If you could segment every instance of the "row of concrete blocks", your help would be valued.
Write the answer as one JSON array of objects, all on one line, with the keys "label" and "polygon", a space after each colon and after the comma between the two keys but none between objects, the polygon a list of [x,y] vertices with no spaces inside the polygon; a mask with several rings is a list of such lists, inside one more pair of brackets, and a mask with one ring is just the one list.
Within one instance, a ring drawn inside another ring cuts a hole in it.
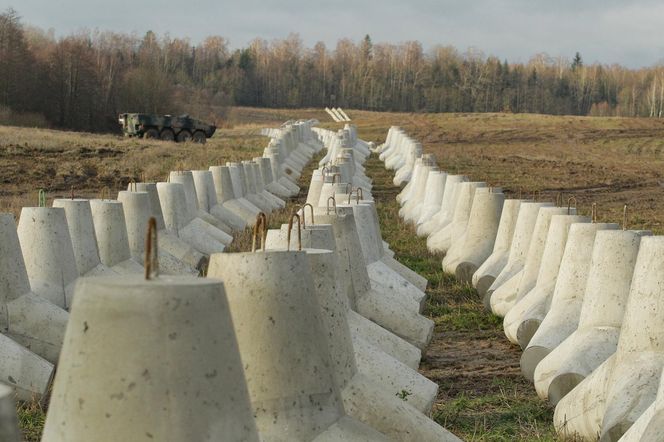
[{"label": "row of concrete blocks", "polygon": [[350,122],[351,120],[347,114],[340,108],[331,108],[326,107],[325,110],[328,115],[336,122]]},{"label": "row of concrete blocks", "polygon": [[197,275],[207,266],[208,254],[223,251],[232,239],[231,233],[255,222],[255,214],[282,207],[286,204],[277,196],[290,197],[300,193],[293,176],[323,147],[311,130],[314,121],[294,123],[269,144],[262,157],[247,162],[211,167],[209,171],[172,171],[168,183],[132,183],[129,191],[119,191],[118,200],[55,199],[52,208],[40,207],[22,208],[18,230],[11,214],[0,214],[0,278],[3,288],[1,293],[0,378],[10,386],[13,395],[22,400],[43,399],[50,385],[63,341],[74,289],[83,277],[142,273],[147,221],[153,215],[159,228],[159,261],[163,273]]},{"label": "row of concrete blocks", "polygon": [[392,127],[387,143],[377,148],[383,158],[398,167],[397,172],[413,176],[398,198],[402,206],[400,216],[416,225],[418,235],[428,235],[427,244],[431,252],[444,252],[443,269],[474,285],[492,312],[504,318],[504,330],[508,339],[522,348],[521,367],[524,376],[534,382],[539,397],[556,405],[554,420],[556,430],[565,436],[591,440],[650,441],[663,431],[664,383],[660,383],[664,359],[664,312],[659,308],[664,282],[664,237],[652,236],[650,232],[621,229],[618,224],[594,222],[593,218],[578,215],[574,206],[556,207],[551,203],[505,198],[499,188],[491,188],[481,182],[468,182],[466,177],[448,174],[437,169],[434,157],[425,154],[413,161],[412,172],[406,172],[407,161],[393,161],[397,151],[405,152],[398,144],[402,131]]},{"label": "row of concrete blocks", "polygon": [[[249,394],[258,432],[266,440],[457,440],[422,414],[419,409],[430,409],[432,397],[423,401],[422,396],[429,386],[417,378],[413,370],[367,341],[371,340],[416,365],[419,361],[419,350],[350,310],[348,300],[354,289],[353,283],[362,285],[363,258],[357,228],[352,209],[344,216],[340,205],[338,213],[322,214],[318,207],[313,216],[319,223],[308,225],[301,233],[303,243],[324,246],[324,250],[305,249],[309,265],[305,270],[291,257],[295,252],[271,251],[272,246],[283,247],[288,244],[286,226],[267,234],[266,252],[257,254],[213,255],[208,276],[222,276],[230,299],[237,290],[262,295],[251,304],[261,305],[260,313],[243,310],[235,313],[231,302],[232,319],[236,326],[240,353],[245,366],[247,379],[261,379],[260,386],[248,381]],[[283,342],[274,342],[286,339],[293,353],[279,358],[284,365],[275,369],[273,360],[263,368],[260,360],[253,360],[258,352],[261,359],[274,356],[274,348],[284,348]],[[269,343],[257,338],[256,332],[249,332],[249,322],[255,322],[278,325],[279,333],[269,329]],[[293,272],[313,276],[313,286],[293,285]],[[242,431],[230,433],[243,440],[254,440],[252,426],[246,424]],[[322,336],[328,336],[326,344],[317,339],[316,325],[320,321],[324,326]],[[311,292],[316,292],[319,305],[317,309],[311,306]],[[291,398],[306,393],[307,401],[291,403]],[[241,407],[231,418],[245,422]],[[231,272],[238,279],[233,282],[228,276],[215,274],[224,271]],[[334,367],[331,386],[325,367]],[[280,403],[262,397],[279,394]],[[271,276],[255,278],[255,269]],[[339,265],[343,266],[346,278],[339,277]],[[404,393],[409,400],[398,399],[397,394]],[[309,361],[304,368],[297,362],[305,359]],[[231,261],[236,258],[244,265],[233,265]],[[245,304],[247,297],[237,292]],[[216,258],[225,260],[215,266]],[[302,326],[302,318],[307,318],[307,324]],[[292,335],[304,338],[295,341]]]},{"label": "row of concrete blocks", "polygon": [[[373,243],[388,255],[377,228],[374,206],[363,200],[331,212],[315,208],[316,225],[311,222],[301,233],[303,243],[315,243],[325,249],[287,252],[279,249],[247,254],[211,254],[208,276],[225,281],[163,276],[149,280],[133,275],[79,278],[76,285],[43,440],[135,440],[138,436],[164,440],[458,440],[427,417],[438,387],[415,372],[421,353],[419,348],[350,309],[350,303],[371,289],[360,245]],[[278,232],[268,232],[266,248],[288,246],[286,225]],[[356,143],[355,150],[368,155],[367,143]],[[385,317],[384,302],[371,308]],[[156,189],[160,207],[164,210],[160,189]],[[185,200],[178,207],[191,214]],[[355,210],[364,217],[360,223],[355,221]],[[337,194],[341,201],[351,195]],[[130,197],[144,192],[126,192]],[[421,330],[413,335],[421,340]]]}]

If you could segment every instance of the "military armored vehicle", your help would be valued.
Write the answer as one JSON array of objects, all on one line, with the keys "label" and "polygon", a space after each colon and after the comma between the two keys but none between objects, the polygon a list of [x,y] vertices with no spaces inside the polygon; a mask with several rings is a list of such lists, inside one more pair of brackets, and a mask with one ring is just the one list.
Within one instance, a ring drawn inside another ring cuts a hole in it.
[{"label": "military armored vehicle", "polygon": [[192,118],[188,115],[175,116],[134,113],[124,113],[119,115],[119,121],[125,136],[140,137],[147,139],[159,139],[167,141],[185,142],[190,141],[201,143],[205,143],[207,138],[211,137],[216,132],[216,126],[208,124],[196,119]]}]

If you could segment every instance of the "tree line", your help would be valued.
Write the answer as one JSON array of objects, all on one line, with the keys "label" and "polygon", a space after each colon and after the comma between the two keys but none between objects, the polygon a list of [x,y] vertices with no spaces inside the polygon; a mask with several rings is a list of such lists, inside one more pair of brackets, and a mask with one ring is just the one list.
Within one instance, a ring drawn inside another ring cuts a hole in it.
[{"label": "tree line", "polygon": [[244,48],[231,50],[227,39],[214,35],[194,45],[190,40],[147,32],[143,37],[112,32],[84,31],[56,39],[53,33],[25,25],[13,9],[0,13],[0,122],[36,124],[79,130],[101,131],[118,130],[117,115],[122,112],[188,113],[214,122],[229,105],[265,107],[314,107],[333,106],[381,111],[430,112],[500,112],[616,116],[664,117],[664,65],[631,70],[620,65],[585,64],[578,53],[571,59],[537,54],[526,63],[511,63],[475,50],[461,52],[451,46],[437,46],[426,52],[416,40],[399,44],[373,43],[369,36],[358,42],[341,38],[333,49],[320,42],[308,49],[297,35],[274,41],[256,39]]}]

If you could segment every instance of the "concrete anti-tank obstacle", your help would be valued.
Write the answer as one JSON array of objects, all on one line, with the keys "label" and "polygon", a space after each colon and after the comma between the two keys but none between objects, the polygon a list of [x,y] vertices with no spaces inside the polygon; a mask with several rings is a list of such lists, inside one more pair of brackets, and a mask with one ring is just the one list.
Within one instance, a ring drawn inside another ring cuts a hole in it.
[{"label": "concrete anti-tank obstacle", "polygon": [[[262,438],[276,441],[313,440],[340,420],[345,415],[339,389],[335,383],[326,338],[321,327],[321,313],[316,297],[310,295],[314,292],[306,253],[295,251],[263,251],[250,253],[216,254],[211,256],[208,276],[222,279],[227,292],[230,310],[247,381],[247,386],[257,428]],[[384,436],[365,426],[364,440],[385,440]]]},{"label": "concrete anti-tank obstacle", "polygon": [[254,161],[248,162],[253,172],[253,180],[255,184],[257,192],[273,204],[276,208],[281,209],[286,206],[286,202],[282,199],[267,190],[261,171],[260,165]]},{"label": "concrete anti-tank obstacle", "polygon": [[489,192],[480,192],[476,191],[471,210],[466,231],[463,236],[458,242],[458,250],[455,243],[443,260],[443,269],[450,273],[454,273],[459,280],[470,283],[475,272],[492,253],[498,231],[504,200],[504,194],[489,188]]},{"label": "concrete anti-tank obstacle", "polygon": [[[458,440],[454,436],[435,424],[408,404],[404,404],[394,393],[385,391],[385,386],[375,382],[374,377],[377,373],[362,373],[361,362],[354,360],[358,349],[353,350],[354,342],[345,315],[347,308],[336,289],[337,276],[334,271],[335,264],[333,251],[307,250],[317,296],[321,308],[323,328],[327,332],[328,344],[334,369],[333,374],[336,384],[340,387],[344,408],[350,411],[349,415],[384,434],[392,440]],[[379,401],[366,402],[368,397],[382,397]]]},{"label": "concrete anti-tank obstacle", "polygon": [[148,194],[150,216],[155,218],[158,231],[161,231],[165,229],[165,225],[158,193],[155,182],[139,182],[137,183],[129,183],[126,191],[145,192]]},{"label": "concrete anti-tank obstacle", "polygon": [[429,236],[427,240],[427,246],[431,251],[442,252],[446,252],[452,246],[452,240],[458,238],[466,229],[476,188],[482,188],[488,186],[483,182],[463,182],[455,186],[456,191],[455,200],[455,206],[449,218],[450,222],[438,231]]},{"label": "concrete anti-tank obstacle", "polygon": [[78,272],[71,240],[66,220],[64,209],[60,208],[32,207],[22,207],[17,231],[31,288],[34,293],[61,308],[67,309],[70,304],[75,282],[78,277]]},{"label": "concrete anti-tank obstacle", "polygon": [[35,294],[31,290],[28,276],[20,246],[13,214],[0,214],[0,281],[2,281],[2,291],[0,291],[0,309],[3,313],[0,317],[0,331],[27,349],[53,363],[57,362],[69,314],[62,308]]},{"label": "concrete anti-tank obstacle", "polygon": [[276,180],[273,175],[272,172],[271,162],[269,158],[261,157],[255,157],[254,161],[259,165],[261,174],[262,175],[266,190],[280,198],[284,199],[292,197],[291,191]]},{"label": "concrete anti-tank obstacle", "polygon": [[50,362],[34,353],[4,334],[0,333],[0,375],[7,384],[12,387],[18,400],[28,401],[37,400],[41,401],[47,396],[55,370],[54,365]]},{"label": "concrete anti-tank obstacle", "polygon": [[629,429],[620,439],[621,442],[631,442],[654,441],[661,439],[664,429],[664,386],[660,379],[660,383],[655,401],[645,410]]},{"label": "concrete anti-tank obstacle", "polygon": [[552,203],[547,203],[527,201],[523,201],[520,205],[507,263],[486,292],[484,299],[484,304],[490,309],[493,292],[507,284],[510,289],[516,290],[518,285],[521,271],[524,265],[530,241],[534,228],[540,207],[551,207]]},{"label": "concrete anti-tank obstacle", "polygon": [[439,170],[430,172],[427,179],[426,187],[427,191],[421,206],[419,218],[418,218],[416,223],[418,236],[422,236],[425,232],[420,232],[420,227],[427,222],[440,210],[445,191],[448,174]]},{"label": "concrete anti-tank obstacle", "polygon": [[14,400],[14,394],[13,389],[6,385],[0,383],[0,440],[6,442],[19,442],[22,438],[19,430],[18,421],[16,413],[16,406]]},{"label": "concrete anti-tank obstacle", "polygon": [[207,255],[224,250],[225,245],[219,241],[215,235],[219,231],[215,227],[196,217],[191,213],[187,211],[184,189],[183,184],[171,183],[157,183],[157,188],[161,204],[167,231],[176,235],[200,252]]},{"label": "concrete anti-tank obstacle", "polygon": [[[241,182],[242,196],[245,198],[262,211],[266,213],[272,213],[272,211],[276,209],[275,205],[270,201],[266,200],[262,195],[258,195],[253,180],[251,180],[251,175],[253,170],[248,164],[238,163],[227,163],[231,168],[231,174],[234,169],[239,176],[239,181]],[[233,182],[233,189],[235,189],[235,182]]]},{"label": "concrete anti-tank obstacle", "polygon": [[[354,211],[359,210],[365,211],[365,209],[359,208],[356,209],[355,206],[368,205],[370,210],[365,212],[370,218],[367,225],[372,228],[372,234],[368,237],[373,239],[375,243],[375,250],[379,260],[384,264],[403,278],[409,283],[416,287],[422,293],[417,293],[414,297],[419,298],[424,292],[428,284],[428,280],[406,266],[402,264],[393,258],[393,253],[388,254],[385,248],[389,249],[388,245],[382,239],[378,214],[374,201],[360,200],[358,201],[350,201]],[[337,207],[341,208],[348,206],[343,204]]]},{"label": "concrete anti-tank obstacle", "polygon": [[664,360],[664,354],[660,340],[653,337],[660,336],[664,322],[663,311],[658,308],[661,298],[661,288],[664,283],[664,237],[660,236],[642,237],[635,267],[616,352],[558,402],[554,416],[555,429],[564,434],[578,434],[585,439],[596,439],[599,434],[603,440],[617,440],[636,420],[655,399]]},{"label": "concrete anti-tank obstacle", "polygon": [[99,253],[90,203],[88,199],[82,199],[73,198],[69,199],[55,199],[52,206],[64,209],[73,249],[77,269],[79,276],[96,276],[111,275],[115,272],[100,262]]},{"label": "concrete anti-tank obstacle", "polygon": [[572,215],[576,214],[576,209],[564,207],[542,207],[537,214],[537,219],[528,247],[528,252],[525,258],[523,268],[514,278],[518,280],[514,285],[506,284],[501,287],[491,295],[491,309],[496,315],[505,317],[510,310],[518,300],[535,287],[544,252],[544,247],[553,215]]},{"label": "concrete anti-tank obstacle", "polygon": [[474,273],[472,279],[472,284],[483,299],[487,291],[495,279],[505,267],[507,264],[511,244],[514,233],[520,205],[523,200],[517,199],[507,199],[504,202],[494,247],[491,254]]},{"label": "concrete anti-tank obstacle", "polygon": [[456,202],[456,185],[461,182],[466,180],[466,177],[461,175],[449,175],[448,173],[445,183],[444,191],[439,210],[427,221],[417,227],[417,234],[420,236],[428,236],[438,231],[443,227],[448,224],[451,220],[452,211]]},{"label": "concrete anti-tank obstacle", "polygon": [[411,224],[416,225],[420,217],[425,198],[430,191],[427,186],[430,182],[429,177],[439,172],[437,166],[433,165],[431,166],[423,166],[423,170],[419,173],[422,175],[421,184],[414,197],[408,200],[402,208],[404,214],[403,219]]},{"label": "concrete anti-tank obstacle", "polygon": [[220,281],[189,277],[156,277],[146,280],[142,274],[122,277],[84,278],[78,286],[44,430],[43,441],[140,440],[260,440],[253,419],[243,369],[223,286]]},{"label": "concrete anti-tank obstacle", "polygon": [[616,351],[620,330],[631,283],[642,233],[631,231],[602,230],[597,232],[577,330],[552,351],[538,364],[534,376],[535,386],[540,399],[547,399],[554,405]]},{"label": "concrete anti-tank obstacle", "polygon": [[425,348],[431,340],[434,324],[431,320],[418,314],[408,303],[411,301],[391,291],[380,291],[373,288],[367,272],[360,244],[354,215],[351,209],[339,214],[323,217],[321,222],[327,222],[333,225],[336,244],[340,251],[345,255],[351,271],[351,278],[356,298],[356,311],[363,316],[399,336],[420,349]]},{"label": "concrete anti-tank obstacle", "polygon": [[192,171],[171,171],[169,177],[170,182],[182,184],[184,190],[186,209],[186,216],[199,219],[210,225],[206,229],[207,233],[225,246],[229,245],[233,240],[232,234],[232,229],[227,225],[217,218],[206,212],[198,209],[198,197],[196,192]]},{"label": "concrete anti-tank obstacle", "polygon": [[503,323],[504,332],[510,342],[521,345],[522,350],[526,348],[530,340],[544,318],[549,308],[551,298],[554,292],[568,238],[570,225],[577,223],[590,223],[590,217],[575,215],[552,215],[542,254],[542,258],[535,286],[526,293],[518,295],[515,304],[506,314]]},{"label": "concrete anti-tank obstacle", "polygon": [[[347,301],[348,310],[346,313],[349,325],[353,334],[360,336],[371,345],[378,348],[413,369],[418,369],[421,358],[421,350],[401,338],[362,316],[354,311],[356,296],[351,273],[351,268],[346,249],[338,248],[334,233],[334,228],[332,224],[319,224],[306,225],[302,232],[302,244],[309,248],[327,249],[335,251],[338,280],[337,287]],[[287,225],[282,225],[280,232],[269,230],[266,241],[266,248],[282,248],[286,246],[287,230]],[[319,223],[321,219],[335,223],[337,215],[317,217]],[[293,237],[290,247],[296,247],[295,238]],[[274,231],[275,235],[271,235]]]},{"label": "concrete anti-tank obstacle", "polygon": [[[374,380],[383,391],[388,390],[394,396],[403,391],[410,391],[409,403],[422,413],[429,413],[437,395],[438,386],[415,370],[370,344],[362,335],[350,334],[344,342],[348,342],[344,351],[352,356],[354,370]],[[327,336],[336,333],[344,333],[347,327],[350,333],[347,316],[350,307],[346,295],[341,292],[343,284],[338,277],[337,258],[334,254],[326,266],[330,269],[324,274],[319,274],[316,270],[311,273],[319,298],[324,320],[335,326],[325,332]],[[310,254],[311,265],[326,259],[320,256],[323,250],[330,250],[331,254],[333,249],[313,249],[308,246],[320,244],[336,248],[331,227],[327,229],[305,229],[300,232],[301,238],[299,243],[308,247],[301,249]],[[266,246],[267,250],[280,248],[285,249],[288,244],[288,225],[283,225],[280,231],[268,231]],[[332,358],[336,367],[348,364],[340,362],[340,358]],[[333,357],[341,344],[337,344],[332,350]],[[294,236],[291,239],[291,246],[298,246]]]},{"label": "concrete anti-tank obstacle", "polygon": [[546,315],[530,340],[521,357],[521,371],[530,380],[534,380],[535,368],[544,357],[576,330],[578,323],[592,257],[596,232],[603,230],[614,230],[618,228],[618,224],[600,223],[575,223],[570,226],[568,239],[560,266],[560,270],[554,291],[549,303]]},{"label": "concrete anti-tank obstacle", "polygon": [[[149,203],[149,196],[147,192],[119,191],[117,200],[122,203],[127,232],[127,237],[132,260],[139,263],[145,253],[146,229],[150,218]],[[195,252],[188,245],[177,238],[164,232],[159,234],[158,243],[158,256],[161,270],[164,274],[197,276],[200,272],[199,268],[191,266],[192,259],[185,261],[179,257],[188,255],[193,252],[201,256],[197,264],[200,268],[203,264],[199,261],[203,256]],[[173,249],[177,252],[178,257],[172,254]],[[205,266],[208,260],[204,260]]]},{"label": "concrete anti-tank obstacle", "polygon": [[422,151],[423,149],[421,144],[417,142],[410,145],[407,153],[402,164],[397,164],[396,166],[397,170],[394,177],[393,182],[394,186],[399,186],[411,180],[414,166],[416,159],[422,156]]},{"label": "concrete anti-tank obstacle", "polygon": [[92,199],[90,203],[101,263],[110,268],[115,272],[122,274],[139,274],[144,272],[143,266],[137,260],[132,257],[130,249],[126,222],[122,203],[116,200]]},{"label": "concrete anti-tank obstacle", "polygon": [[312,174],[307,195],[306,204],[310,204],[313,206],[317,206],[320,199],[320,195],[323,184],[325,180],[324,172],[319,169],[315,169]]},{"label": "concrete anti-tank obstacle", "polygon": [[333,112],[330,108],[326,107],[325,110],[328,114],[335,122],[339,122],[338,116]]},{"label": "concrete anti-tank obstacle", "polygon": [[266,212],[270,212],[279,208],[279,206],[259,192],[254,179],[254,170],[250,162],[244,161],[238,165],[242,168],[241,173],[244,180],[244,188],[246,193],[245,197],[255,204],[259,208]]},{"label": "concrete anti-tank obstacle", "polygon": [[[196,250],[177,236],[165,230],[165,225],[156,183],[133,183],[129,185],[128,191],[147,192],[149,204],[149,217],[155,217],[158,231],[158,248],[161,267],[166,274],[193,274],[202,272],[207,268],[208,258]],[[146,220],[139,205],[136,215],[127,213],[129,209],[125,206],[123,200],[123,208],[127,225],[128,235],[130,230],[136,232],[145,231]],[[173,263],[162,254],[162,251],[174,257],[181,263]],[[133,257],[137,260],[141,257],[130,249]],[[132,203],[128,207],[134,207]]]},{"label": "concrete anti-tank obstacle", "polygon": [[247,224],[243,218],[218,203],[217,196],[212,173],[210,170],[194,170],[192,173],[199,205],[199,209],[211,214],[211,215],[220,220],[234,230],[243,230]]},{"label": "concrete anti-tank obstacle", "polygon": [[224,208],[229,210],[241,218],[242,218],[246,225],[253,226],[259,209],[254,206],[246,200],[242,198],[236,198],[230,170],[227,166],[211,166],[209,169],[212,173],[218,203]]},{"label": "concrete anti-tank obstacle", "polygon": [[[230,175],[232,185],[231,188],[236,198],[254,214],[254,219],[263,209],[263,207],[258,206],[255,201],[251,201],[248,196],[245,182],[244,181],[244,169],[240,163],[231,163],[227,162],[226,166]],[[264,207],[268,209],[268,206]]]},{"label": "concrete anti-tank obstacle", "polygon": [[397,202],[401,205],[401,209],[399,210],[399,214],[402,218],[405,214],[404,207],[410,200],[413,205],[412,199],[416,199],[423,196],[423,188],[426,182],[426,178],[430,167],[435,166],[435,159],[430,155],[422,155],[415,158],[410,166],[406,166],[410,171],[411,177],[400,193],[396,197]]},{"label": "concrete anti-tank obstacle", "polygon": [[412,191],[407,199],[401,201],[402,206],[399,211],[399,216],[408,222],[415,223],[419,215],[419,211],[414,210],[423,202],[427,190],[426,186],[428,177],[430,172],[438,170],[435,164],[429,164],[422,161],[416,173],[413,173],[412,187]]},{"label": "concrete anti-tank obstacle", "polygon": [[[417,312],[422,312],[426,299],[426,294],[380,260],[382,253],[382,245],[378,246],[380,240],[379,233],[374,229],[372,209],[369,204],[356,204],[351,206],[355,217],[359,239],[367,270],[373,288],[377,288],[383,292],[390,291],[400,296]],[[338,204],[338,208],[345,207]]]}]

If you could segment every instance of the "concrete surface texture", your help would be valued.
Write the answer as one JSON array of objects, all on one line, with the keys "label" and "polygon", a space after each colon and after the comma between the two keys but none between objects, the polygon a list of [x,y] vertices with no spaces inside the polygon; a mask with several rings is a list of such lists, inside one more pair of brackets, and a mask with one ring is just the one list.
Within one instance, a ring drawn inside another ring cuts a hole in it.
[{"label": "concrete surface texture", "polygon": [[311,440],[339,420],[344,414],[339,388],[334,382],[332,363],[322,327],[320,309],[313,288],[306,252],[296,251],[267,251],[251,253],[215,254],[211,257],[208,276],[222,279],[228,295],[231,314],[247,379],[249,394],[257,426],[262,437],[271,440]]},{"label": "concrete surface texture", "polygon": [[589,223],[591,218],[577,215],[553,215],[550,224],[545,244],[539,271],[536,282],[534,287],[517,300],[515,304],[504,317],[503,326],[505,333],[509,340],[525,348],[547,313],[555,288],[567,242],[570,225],[577,223]]},{"label": "concrete surface texture", "polygon": [[[526,257],[539,211],[540,207],[550,207],[554,204],[528,201],[523,201],[519,206],[519,214],[517,218],[509,254],[507,258],[507,263],[487,290],[484,299],[484,305],[490,308],[495,313],[491,301],[494,292],[499,289],[502,291],[509,291],[516,290],[524,265],[526,261]],[[510,295],[507,292],[504,296]]]},{"label": "concrete surface texture", "polygon": [[69,314],[62,308],[35,294],[31,290],[28,276],[21,250],[13,214],[0,214],[0,282],[2,289],[0,293],[0,307],[4,313],[0,317],[0,327],[2,332],[19,344],[51,362],[56,363],[62,345],[64,333]]},{"label": "concrete surface texture", "polygon": [[554,405],[610,356],[615,352],[617,345],[642,234],[632,231],[603,230],[597,232],[580,315],[578,328],[539,363],[535,371],[535,386],[541,399],[547,399]]},{"label": "concrete surface texture", "polygon": [[13,390],[6,385],[0,383],[0,440],[8,442],[19,442],[22,438],[22,437],[19,431],[18,420],[16,414],[16,406],[15,406]]},{"label": "concrete surface texture", "polygon": [[459,280],[471,283],[473,275],[479,267],[492,253],[498,231],[504,200],[504,194],[492,189],[487,192],[476,192],[473,201],[466,230],[463,236],[454,243],[443,260],[443,269],[456,275]]},{"label": "concrete surface texture", "polygon": [[602,230],[618,230],[618,224],[602,223],[576,223],[570,225],[568,238],[560,265],[559,273],[546,315],[527,345],[521,358],[521,366],[522,372],[527,379],[533,380],[535,368],[543,358],[573,332],[577,328],[585,290],[591,265],[591,261],[596,233]]},{"label": "concrete surface texture", "polygon": [[563,434],[578,434],[585,439],[595,439],[598,434],[606,440],[618,440],[655,399],[659,383],[659,379],[664,361],[658,331],[662,326],[661,309],[657,309],[664,277],[664,236],[641,237],[633,276],[616,352],[558,402],[554,417],[555,426]]},{"label": "concrete surface texture", "polygon": [[138,274],[143,273],[142,261],[138,261],[132,258],[124,213],[123,204],[116,200],[109,200],[93,199],[90,202],[97,241],[99,247],[100,259],[103,264],[111,268],[114,272],[122,274]]},{"label": "concrete surface texture", "polygon": [[[83,441],[98,440],[99,435],[111,435],[114,440],[152,439],[157,440],[220,440],[225,439],[258,441],[259,437],[253,421],[247,386],[229,309],[221,282],[210,279],[186,277],[158,277],[146,281],[142,275],[120,277],[85,278],[78,286],[44,431],[43,441]],[[160,406],[145,407],[146,401]]]},{"label": "concrete surface texture", "polygon": [[477,290],[480,296],[484,297],[488,289],[496,278],[507,264],[510,249],[520,206],[522,200],[516,199],[508,199],[504,201],[493,250],[491,254],[474,273],[472,279],[472,284]]},{"label": "concrete surface texture", "polygon": [[17,231],[24,260],[32,291],[39,296],[62,308],[67,309],[70,305],[75,282],[79,275],[71,239],[68,228],[64,209],[60,208],[30,207],[24,207],[21,212]]}]

